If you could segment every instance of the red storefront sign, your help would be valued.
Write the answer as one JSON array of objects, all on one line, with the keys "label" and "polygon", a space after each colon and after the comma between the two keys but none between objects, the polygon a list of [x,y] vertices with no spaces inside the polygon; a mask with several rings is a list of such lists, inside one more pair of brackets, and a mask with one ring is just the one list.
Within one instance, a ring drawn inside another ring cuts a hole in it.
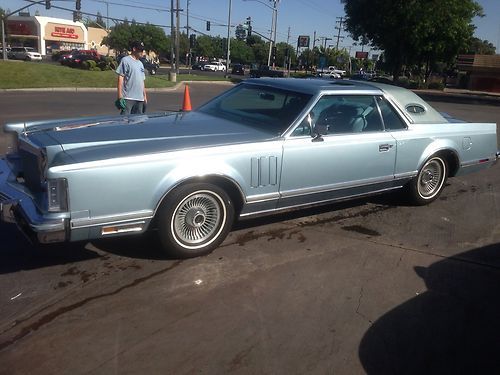
[{"label": "red storefront sign", "polygon": [[53,37],[63,38],[68,39],[78,39],[79,35],[75,33],[75,29],[71,27],[55,26],[54,31],[49,34]]}]

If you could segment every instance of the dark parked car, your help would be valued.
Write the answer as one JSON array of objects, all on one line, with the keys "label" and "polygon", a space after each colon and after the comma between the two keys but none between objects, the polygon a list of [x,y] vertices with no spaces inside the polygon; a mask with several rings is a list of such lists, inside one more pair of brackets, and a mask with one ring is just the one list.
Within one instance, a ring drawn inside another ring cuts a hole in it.
[{"label": "dark parked car", "polygon": [[284,72],[279,70],[275,70],[270,67],[266,65],[262,65],[258,66],[255,63],[250,71],[250,75],[252,78],[267,77],[284,77]]},{"label": "dark parked car", "polygon": [[67,65],[74,68],[83,68],[83,63],[90,60],[95,61],[97,64],[100,60],[99,58],[93,55],[83,54],[76,54],[78,55],[73,55],[72,58],[66,59],[68,60],[66,64]]},{"label": "dark parked car", "polygon": [[193,64],[191,67],[192,70],[203,70],[203,65],[204,67],[205,63],[198,62],[198,63]]},{"label": "dark parked car", "polygon": [[243,75],[245,74],[244,67],[242,64],[234,64],[231,71],[231,74],[239,75]]},{"label": "dark parked car", "polygon": [[150,75],[156,75],[157,71],[159,68],[159,64],[149,61],[144,57],[140,59],[143,64],[144,68],[148,71]]}]

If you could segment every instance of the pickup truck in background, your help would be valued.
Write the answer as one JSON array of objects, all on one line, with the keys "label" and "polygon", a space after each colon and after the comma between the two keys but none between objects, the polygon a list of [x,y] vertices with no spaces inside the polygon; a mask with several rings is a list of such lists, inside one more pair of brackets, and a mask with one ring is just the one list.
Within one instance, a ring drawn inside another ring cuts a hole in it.
[{"label": "pickup truck in background", "polygon": [[271,69],[268,65],[261,65],[259,66],[253,65],[251,69],[250,70],[250,77],[254,78],[265,77],[284,77],[284,72],[280,70],[275,70]]},{"label": "pickup truck in background", "polygon": [[338,69],[334,66],[329,66],[329,67],[316,70],[316,75],[319,77],[342,78],[347,73],[345,72],[347,71]]}]

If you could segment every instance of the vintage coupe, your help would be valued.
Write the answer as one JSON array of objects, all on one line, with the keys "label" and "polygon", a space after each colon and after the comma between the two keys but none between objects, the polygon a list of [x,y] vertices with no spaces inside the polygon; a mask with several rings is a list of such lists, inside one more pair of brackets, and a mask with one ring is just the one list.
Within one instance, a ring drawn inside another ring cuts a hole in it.
[{"label": "vintage coupe", "polygon": [[374,83],[339,80],[248,79],[191,112],[176,112],[148,115],[103,117],[6,124],[3,129],[11,139],[11,149],[0,161],[0,184],[1,218],[7,222],[14,222],[33,239],[40,242],[77,241],[141,233],[150,229],[157,230],[162,247],[175,257],[191,257],[209,253],[222,242],[230,230],[234,220],[343,199],[354,198],[403,188],[416,205],[426,204],[436,199],[442,190],[447,178],[489,167],[498,160],[496,125],[492,123],[466,123],[443,116],[412,92],[397,87]]}]

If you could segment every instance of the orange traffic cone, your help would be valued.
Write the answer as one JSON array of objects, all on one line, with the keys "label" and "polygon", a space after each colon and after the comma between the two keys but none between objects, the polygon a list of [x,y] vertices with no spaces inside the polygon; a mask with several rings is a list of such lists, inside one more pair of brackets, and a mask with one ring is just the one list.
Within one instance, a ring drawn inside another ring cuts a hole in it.
[{"label": "orange traffic cone", "polygon": [[190,95],[189,90],[189,86],[187,85],[185,85],[184,98],[183,102],[182,111],[191,111],[192,109]]}]

